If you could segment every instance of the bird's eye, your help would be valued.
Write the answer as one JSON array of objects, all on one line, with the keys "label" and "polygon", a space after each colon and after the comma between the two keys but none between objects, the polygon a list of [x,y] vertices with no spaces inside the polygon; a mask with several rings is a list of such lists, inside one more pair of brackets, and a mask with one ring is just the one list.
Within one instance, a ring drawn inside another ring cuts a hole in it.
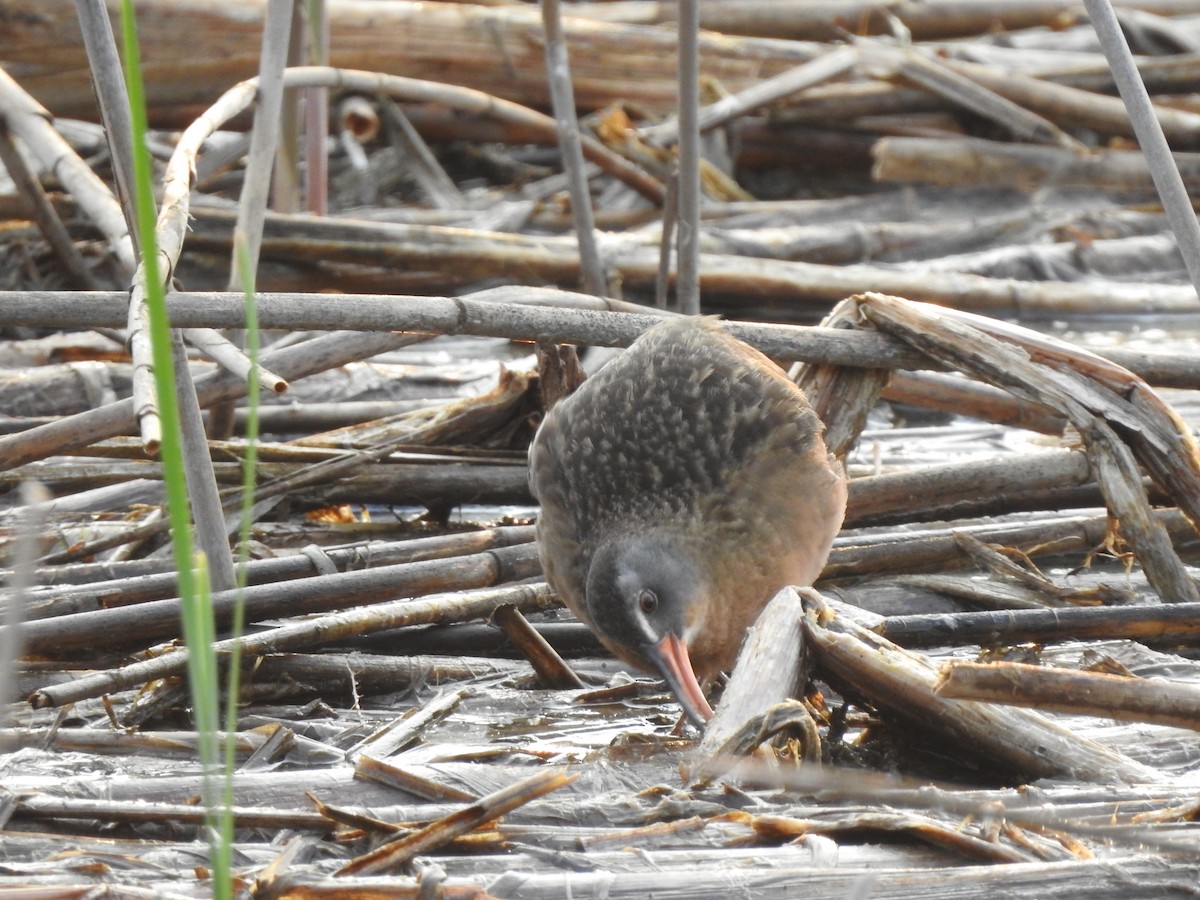
[{"label": "bird's eye", "polygon": [[638,596],[637,600],[639,608],[644,614],[651,614],[656,610],[658,603],[658,597],[653,591],[647,590],[642,590]]}]

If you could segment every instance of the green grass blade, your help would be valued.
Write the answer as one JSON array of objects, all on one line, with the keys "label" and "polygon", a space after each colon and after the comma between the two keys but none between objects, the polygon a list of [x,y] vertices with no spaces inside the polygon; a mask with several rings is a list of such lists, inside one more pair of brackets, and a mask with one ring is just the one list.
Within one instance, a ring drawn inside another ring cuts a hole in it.
[{"label": "green grass blade", "polygon": [[153,171],[144,138],[148,128],[135,17],[131,0],[122,0],[121,15],[125,77],[130,100],[133,158],[135,218],[142,255],[159,414],[162,427],[161,458],[182,609],[184,636],[189,648],[188,669],[195,724],[198,732],[212,870],[212,896],[223,899],[232,896],[231,865],[232,831],[228,815],[219,817],[215,776],[219,758],[219,718],[216,660],[211,648],[215,632],[204,559],[194,554],[189,502],[185,474],[180,417],[177,405],[173,360],[174,349],[167,313],[155,232],[157,214],[153,194]]}]

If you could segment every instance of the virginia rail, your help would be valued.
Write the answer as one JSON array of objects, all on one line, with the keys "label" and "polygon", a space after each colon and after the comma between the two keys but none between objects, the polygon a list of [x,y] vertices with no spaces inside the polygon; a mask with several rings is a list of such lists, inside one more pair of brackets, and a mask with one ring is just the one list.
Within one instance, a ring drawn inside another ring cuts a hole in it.
[{"label": "virginia rail", "polygon": [[699,726],[713,714],[699,683],[732,666],[745,633],[775,591],[788,584],[809,585],[820,573],[845,514],[846,486],[841,466],[828,455],[821,434],[824,428],[802,392],[763,354],[730,336],[711,318],[678,318],[656,325],[547,414],[530,448],[530,481],[541,507],[536,533],[546,578],[567,606],[620,659],[663,675],[691,721]]}]

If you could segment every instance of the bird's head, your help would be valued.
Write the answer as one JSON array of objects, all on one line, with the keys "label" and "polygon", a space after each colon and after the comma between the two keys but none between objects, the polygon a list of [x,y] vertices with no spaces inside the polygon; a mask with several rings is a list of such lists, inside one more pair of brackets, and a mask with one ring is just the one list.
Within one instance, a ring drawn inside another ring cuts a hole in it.
[{"label": "bird's head", "polygon": [[691,722],[701,727],[714,713],[705,698],[689,658],[688,641],[698,624],[697,610],[705,603],[709,591],[702,569],[679,542],[663,535],[645,533],[608,540],[598,549],[591,562],[586,583],[586,606],[594,628],[609,642],[616,645],[665,678]]}]

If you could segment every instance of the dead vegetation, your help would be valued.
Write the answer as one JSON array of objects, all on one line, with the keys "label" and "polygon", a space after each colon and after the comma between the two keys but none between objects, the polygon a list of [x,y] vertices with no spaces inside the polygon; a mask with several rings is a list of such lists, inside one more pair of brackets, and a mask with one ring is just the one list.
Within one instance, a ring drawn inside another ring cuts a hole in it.
[{"label": "dead vegetation", "polygon": [[[1030,893],[1039,897],[1162,896],[1195,882],[1196,663],[1200,463],[1194,438],[1196,298],[1081,4],[952,1],[909,8],[857,4],[701,3],[702,203],[697,277],[704,311],[727,315],[731,332],[796,370],[852,475],[847,522],[816,593],[781,592],[758,623],[704,737],[674,730],[676,709],[658,685],[623,672],[541,584],[523,454],[546,402],[579,376],[560,344],[585,346],[584,364],[635,339],[673,295],[676,7],[637,0],[564,7],[583,169],[595,214],[595,258],[587,261],[557,147],[537,5],[331,2],[329,66],[300,66],[283,79],[295,91],[330,93],[329,195],[302,194],[287,177],[320,166],[311,143],[302,168],[279,165],[258,251],[259,317],[270,338],[257,385],[266,395],[255,498],[234,783],[238,887],[253,896],[710,896],[733,886],[756,897]],[[177,592],[131,295],[143,289],[97,113],[74,5],[61,0],[0,0],[0,185],[0,549],[5,563],[0,661],[12,684],[0,738],[0,889],[199,896],[209,893]],[[246,324],[229,266],[242,191],[262,186],[246,131],[257,98],[263,3],[138,3],[162,188],[158,235],[175,286],[168,303],[208,427],[215,545],[228,545],[241,499],[248,367],[223,330]],[[1117,6],[1186,184],[1194,190],[1200,135],[1200,3],[1146,0]],[[227,628],[238,591],[217,584],[215,616]]]}]

